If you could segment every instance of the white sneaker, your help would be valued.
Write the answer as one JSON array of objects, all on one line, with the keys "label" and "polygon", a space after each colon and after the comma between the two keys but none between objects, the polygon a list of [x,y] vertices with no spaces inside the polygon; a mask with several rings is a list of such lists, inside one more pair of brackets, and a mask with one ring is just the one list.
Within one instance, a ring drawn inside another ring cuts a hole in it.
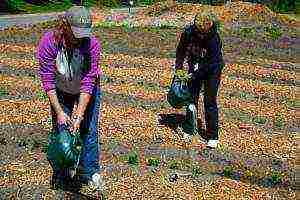
[{"label": "white sneaker", "polygon": [[207,144],[208,147],[212,148],[216,148],[219,143],[219,141],[217,140],[209,140]]},{"label": "white sneaker", "polygon": [[102,176],[98,173],[96,173],[92,176],[92,180],[88,182],[89,188],[94,191],[94,190],[103,191],[105,188],[105,183]]},{"label": "white sneaker", "polygon": [[192,133],[195,135],[199,134],[198,133],[197,116],[197,110],[195,105],[194,104],[190,104],[188,107],[187,111],[185,112],[187,112],[187,116],[192,118],[193,120],[194,125],[193,123],[193,125],[195,128],[194,132]]}]

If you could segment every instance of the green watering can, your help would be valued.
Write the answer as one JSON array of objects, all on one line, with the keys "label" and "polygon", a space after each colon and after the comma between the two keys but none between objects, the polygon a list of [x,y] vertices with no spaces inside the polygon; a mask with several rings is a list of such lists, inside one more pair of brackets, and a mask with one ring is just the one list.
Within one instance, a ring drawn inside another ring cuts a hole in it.
[{"label": "green watering can", "polygon": [[57,133],[53,132],[49,134],[48,140],[49,142],[47,152],[47,157],[50,163],[54,169],[58,169],[73,168],[76,170],[78,166],[80,158],[83,142],[78,131],[74,134],[72,134],[69,130],[66,125],[58,125],[58,131]]}]

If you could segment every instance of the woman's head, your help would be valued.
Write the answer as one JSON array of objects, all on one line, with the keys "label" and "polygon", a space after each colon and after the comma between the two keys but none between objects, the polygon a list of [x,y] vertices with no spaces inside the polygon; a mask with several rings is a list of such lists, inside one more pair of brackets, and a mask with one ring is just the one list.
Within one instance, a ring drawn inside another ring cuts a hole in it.
[{"label": "woman's head", "polygon": [[71,48],[78,47],[86,40],[91,37],[91,29],[92,23],[90,11],[86,8],[82,6],[73,6],[65,12],[65,14],[59,17],[58,21],[58,25],[55,32],[55,40],[57,44],[60,44],[64,41],[67,48]]},{"label": "woman's head", "polygon": [[199,13],[195,16],[194,23],[198,31],[202,33],[208,33],[211,28],[216,20],[216,16],[210,11],[204,11]]},{"label": "woman's head", "polygon": [[63,16],[59,16],[58,23],[54,32],[54,40],[57,47],[65,46],[68,57],[68,61],[70,62],[73,55],[73,49],[76,48],[82,47],[82,51],[84,58],[83,68],[83,72],[89,71],[91,62],[91,57],[90,52],[86,51],[90,48],[89,47],[91,39],[91,26],[90,15],[84,7],[80,6],[72,6]]}]

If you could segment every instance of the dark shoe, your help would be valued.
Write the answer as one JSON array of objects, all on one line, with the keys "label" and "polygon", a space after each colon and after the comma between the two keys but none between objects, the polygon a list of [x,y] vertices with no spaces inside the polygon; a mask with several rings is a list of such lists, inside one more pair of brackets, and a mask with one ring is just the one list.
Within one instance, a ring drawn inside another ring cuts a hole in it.
[{"label": "dark shoe", "polygon": [[206,141],[207,142],[208,142],[210,138],[206,131],[204,130],[206,129],[199,129],[199,131],[198,132],[202,139]]},{"label": "dark shoe", "polygon": [[50,182],[50,188],[54,190],[60,190],[74,192],[78,192],[80,190],[81,184],[77,176],[75,176],[72,178],[68,176],[63,177],[65,178],[59,177],[57,175],[53,174],[51,179]]}]

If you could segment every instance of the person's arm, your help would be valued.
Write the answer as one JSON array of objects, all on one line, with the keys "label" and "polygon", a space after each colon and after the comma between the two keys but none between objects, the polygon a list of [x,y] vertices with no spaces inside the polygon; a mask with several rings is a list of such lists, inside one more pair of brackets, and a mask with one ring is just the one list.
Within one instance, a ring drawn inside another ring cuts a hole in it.
[{"label": "person's arm", "polygon": [[95,40],[91,40],[91,45],[90,49],[91,55],[91,69],[84,76],[81,81],[80,96],[77,108],[75,113],[77,113],[75,115],[81,118],[83,118],[84,113],[89,102],[93,91],[93,89],[96,83],[96,79],[100,77],[99,63],[101,51],[101,46],[99,41],[95,38],[93,39]]},{"label": "person's arm", "polygon": [[224,64],[223,58],[222,55],[222,42],[220,37],[218,33],[217,32],[215,36],[211,41],[209,46],[211,54],[211,59],[208,65],[217,65]]},{"label": "person's arm", "polygon": [[175,65],[175,69],[182,69],[183,67],[184,60],[186,55],[187,36],[185,35],[187,35],[185,29],[184,31],[181,35],[176,51],[176,58]]},{"label": "person's arm", "polygon": [[38,73],[40,77],[42,83],[42,87],[48,96],[49,100],[55,111],[57,115],[58,115],[63,112],[63,110],[59,103],[55,90],[55,62],[56,57],[55,48],[53,45],[53,41],[51,38],[51,34],[53,34],[49,32],[45,34],[44,34],[40,40],[39,44],[37,48],[36,57],[38,61],[40,66],[38,70]]},{"label": "person's arm", "polygon": [[47,93],[49,99],[51,104],[52,105],[54,109],[57,114],[58,115],[64,113],[64,112],[61,106],[60,105],[59,101],[57,97],[56,91],[54,90],[49,90]]}]

